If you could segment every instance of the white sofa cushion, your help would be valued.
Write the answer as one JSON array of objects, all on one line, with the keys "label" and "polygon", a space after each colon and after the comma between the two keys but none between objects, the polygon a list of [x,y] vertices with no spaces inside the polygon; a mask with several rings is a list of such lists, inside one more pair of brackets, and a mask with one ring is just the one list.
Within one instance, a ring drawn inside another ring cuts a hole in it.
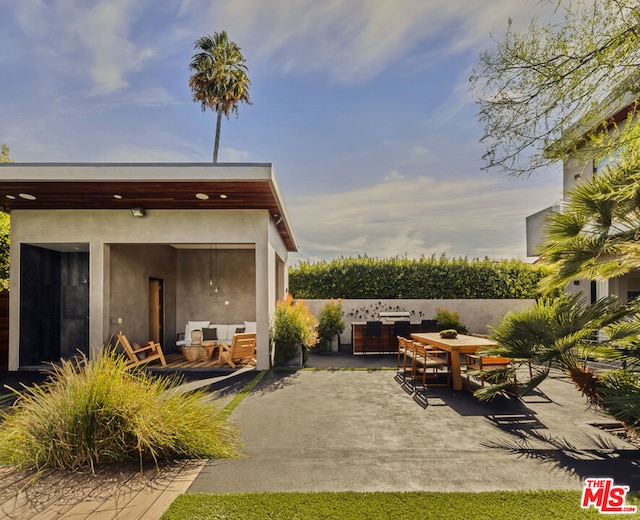
[{"label": "white sofa cushion", "polygon": [[238,328],[239,329],[243,332],[244,326],[244,324],[231,324],[229,325],[228,338],[230,340],[232,340],[234,334],[238,332]]},{"label": "white sofa cushion", "polygon": [[191,331],[204,328],[205,327],[209,327],[211,321],[188,321],[185,328],[185,332],[184,339],[176,342],[176,345],[180,346],[189,345],[191,344]]},{"label": "white sofa cushion", "polygon": [[191,331],[195,329],[201,329],[205,328],[212,329],[216,329],[216,333],[217,341],[223,342],[230,344],[233,339],[233,335],[239,331],[243,332],[256,333],[256,322],[247,322],[236,324],[222,324],[212,323],[209,321],[188,321],[185,330],[185,335],[184,339],[176,342],[177,346],[191,345]]},{"label": "white sofa cushion", "polygon": [[212,324],[211,323],[210,328],[215,328],[216,330],[217,340],[220,341],[225,341],[228,337],[228,325],[224,324]]},{"label": "white sofa cushion", "polygon": [[253,322],[246,321],[244,322],[245,332],[248,333],[256,333],[257,331],[257,325],[255,321]]}]

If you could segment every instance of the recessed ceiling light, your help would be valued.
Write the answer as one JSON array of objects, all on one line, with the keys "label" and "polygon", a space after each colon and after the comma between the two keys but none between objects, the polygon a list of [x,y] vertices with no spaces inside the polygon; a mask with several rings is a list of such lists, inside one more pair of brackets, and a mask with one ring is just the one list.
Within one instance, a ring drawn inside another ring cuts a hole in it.
[{"label": "recessed ceiling light", "polygon": [[194,196],[198,199],[201,200],[208,200],[209,198],[209,196],[207,194],[203,193],[198,193]]},{"label": "recessed ceiling light", "polygon": [[118,194],[114,194],[113,196],[114,198],[119,200],[122,199],[122,196]]},{"label": "recessed ceiling light", "polygon": [[218,196],[222,199],[225,199],[229,197],[225,194],[221,194]]},{"label": "recessed ceiling light", "polygon": [[16,197],[12,195],[6,195],[6,198],[11,200],[15,200]]},{"label": "recessed ceiling light", "polygon": [[31,201],[36,200],[36,198],[34,195],[26,193],[20,193],[19,196],[20,197],[26,200],[30,200]]}]

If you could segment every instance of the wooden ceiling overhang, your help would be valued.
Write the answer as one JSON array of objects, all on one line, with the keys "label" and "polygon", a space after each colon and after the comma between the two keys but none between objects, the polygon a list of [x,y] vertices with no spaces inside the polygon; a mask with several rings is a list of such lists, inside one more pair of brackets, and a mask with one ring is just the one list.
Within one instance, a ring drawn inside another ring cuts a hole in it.
[{"label": "wooden ceiling overhang", "polygon": [[127,210],[138,207],[148,210],[162,209],[217,210],[268,210],[288,250],[293,252],[298,251],[271,164],[44,164],[6,163],[0,165],[0,204],[6,211],[26,209],[32,210],[83,209]]}]

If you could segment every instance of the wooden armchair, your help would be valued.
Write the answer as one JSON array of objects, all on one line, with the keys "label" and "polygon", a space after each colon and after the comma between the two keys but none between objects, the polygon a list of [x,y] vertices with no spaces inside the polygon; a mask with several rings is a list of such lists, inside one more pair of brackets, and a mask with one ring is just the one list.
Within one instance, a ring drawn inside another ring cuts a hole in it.
[{"label": "wooden armchair", "polygon": [[473,354],[466,354],[466,382],[467,390],[471,392],[470,379],[470,372],[475,372],[479,378],[481,386],[484,388],[485,382],[485,373],[490,370],[507,369],[513,362],[512,358],[496,356],[481,356]]},{"label": "wooden armchair", "polygon": [[144,346],[134,349],[129,342],[125,335],[120,331],[117,335],[117,340],[116,345],[121,344],[125,353],[129,359],[129,366],[136,367],[155,360],[160,360],[161,366],[166,366],[167,364],[160,344],[152,341],[149,342]]},{"label": "wooden armchair", "polygon": [[226,365],[236,368],[236,362],[244,362],[248,364],[256,364],[255,354],[256,350],[256,333],[236,333],[233,337],[231,347],[225,343],[220,343],[219,361],[221,366]]}]

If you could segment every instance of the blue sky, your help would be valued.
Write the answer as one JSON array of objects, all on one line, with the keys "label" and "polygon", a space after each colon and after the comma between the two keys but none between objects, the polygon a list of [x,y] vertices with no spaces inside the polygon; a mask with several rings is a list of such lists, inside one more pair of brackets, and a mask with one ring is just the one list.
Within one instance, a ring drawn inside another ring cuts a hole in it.
[{"label": "blue sky", "polygon": [[210,162],[216,117],[191,101],[188,64],[194,52],[193,42],[202,35],[224,30],[242,48],[250,71],[252,106],[240,106],[239,117],[223,121],[219,162],[272,162],[301,251],[292,258],[311,261],[364,254],[375,257],[437,255],[525,259],[525,217],[561,199],[561,166],[527,179],[512,179],[497,171],[483,172],[482,151],[474,101],[468,91],[468,77],[481,52],[491,45],[490,35],[503,35],[509,17],[523,25],[539,7],[538,1],[486,0],[237,0],[0,0],[0,142],[10,146],[13,160],[23,162]]}]

